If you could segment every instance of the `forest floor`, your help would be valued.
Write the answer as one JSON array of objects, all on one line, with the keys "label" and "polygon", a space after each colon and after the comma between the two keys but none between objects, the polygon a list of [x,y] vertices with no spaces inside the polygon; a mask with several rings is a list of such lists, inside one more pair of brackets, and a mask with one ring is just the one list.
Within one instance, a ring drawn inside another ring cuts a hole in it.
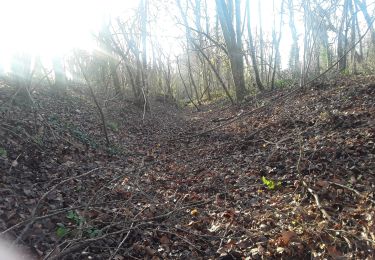
[{"label": "forest floor", "polygon": [[44,92],[32,93],[33,101],[23,93],[15,94],[14,89],[0,86],[0,237],[15,241],[25,253],[37,259],[255,259],[375,259],[375,77],[357,77],[339,79],[311,89],[277,91],[265,94],[236,107],[223,102],[203,106],[200,112],[177,108],[172,104],[153,101],[151,113],[142,121],[142,112],[130,103],[112,103],[106,108],[110,145],[106,148],[99,117],[93,104],[78,96],[55,97]]}]

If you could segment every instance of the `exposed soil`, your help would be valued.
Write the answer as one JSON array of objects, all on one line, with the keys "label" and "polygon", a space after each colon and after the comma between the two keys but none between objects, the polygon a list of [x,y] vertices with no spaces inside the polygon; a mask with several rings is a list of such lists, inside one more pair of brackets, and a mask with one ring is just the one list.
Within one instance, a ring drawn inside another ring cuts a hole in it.
[{"label": "exposed soil", "polygon": [[42,91],[32,94],[33,102],[25,95],[7,87],[0,88],[0,235],[16,242],[31,256],[37,259],[153,259],[315,259],[331,258],[373,259],[375,254],[375,78],[362,76],[336,80],[312,89],[271,92],[236,107],[220,101],[203,107],[201,112],[180,109],[172,104],[153,101],[150,112],[142,121],[142,112],[129,102],[108,104],[106,111],[111,147],[106,147],[100,120],[94,105],[80,96],[56,97]]}]

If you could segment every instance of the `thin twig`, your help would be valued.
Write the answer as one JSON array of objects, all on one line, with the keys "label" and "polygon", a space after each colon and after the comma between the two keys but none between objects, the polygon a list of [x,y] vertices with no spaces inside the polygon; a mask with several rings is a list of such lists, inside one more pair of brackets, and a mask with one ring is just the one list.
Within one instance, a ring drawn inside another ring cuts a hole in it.
[{"label": "thin twig", "polygon": [[314,197],[315,201],[316,204],[319,209],[322,213],[325,218],[330,221],[335,222],[332,218],[322,206],[320,202],[319,197],[307,184],[305,181],[302,181],[302,183],[306,188],[310,194]]},{"label": "thin twig", "polygon": [[330,184],[335,185],[339,187],[344,188],[353,192],[358,195],[358,196],[367,200],[373,203],[374,204],[375,204],[375,200],[373,200],[362,194],[357,190],[353,188],[347,186],[334,182],[329,182]]},{"label": "thin twig", "polygon": [[172,235],[173,235],[179,238],[194,248],[202,254],[205,254],[203,253],[205,252],[200,249],[195,245],[189,241],[185,238],[181,236],[176,233],[170,231],[158,229],[156,231],[169,234]]},{"label": "thin twig", "polygon": [[36,219],[35,216],[43,200],[53,191],[59,186],[74,179],[83,177],[88,175],[97,170],[101,169],[101,167],[99,167],[91,170],[83,174],[77,176],[73,176],[64,180],[59,183],[54,185],[50,190],[43,194],[43,195],[39,200],[37,204],[34,208],[31,215],[31,220],[22,231],[15,241],[14,240],[14,244],[18,243],[22,238],[24,235],[35,222]]},{"label": "thin twig", "polygon": [[[129,230],[117,247],[114,252],[109,258],[109,260],[113,259],[117,253],[118,251],[129,236],[132,229],[130,229]],[[145,208],[139,212],[134,216],[133,220],[134,220],[147,208]],[[134,225],[134,221],[133,221],[130,226],[130,228],[132,228]]]},{"label": "thin twig", "polygon": [[[104,235],[92,238],[87,239],[82,241],[82,239],[74,239],[67,241],[63,242],[69,243],[73,243],[74,244],[72,247],[68,248],[64,251],[61,251],[58,255],[51,258],[49,259],[60,259],[64,256],[71,254],[85,246],[90,244],[91,243],[101,240],[113,235],[117,235],[130,230],[133,230],[140,227],[141,226],[151,224],[149,223],[144,222],[132,227],[129,227],[109,233],[108,233]],[[101,230],[102,231],[112,226],[113,225],[106,227]]]},{"label": "thin twig", "polygon": [[[131,231],[131,230],[130,228],[129,230],[122,240],[117,247],[113,253],[109,258],[109,260],[113,259],[123,244],[129,236],[129,235]],[[130,227],[131,228],[135,225],[134,224],[133,222]]]}]

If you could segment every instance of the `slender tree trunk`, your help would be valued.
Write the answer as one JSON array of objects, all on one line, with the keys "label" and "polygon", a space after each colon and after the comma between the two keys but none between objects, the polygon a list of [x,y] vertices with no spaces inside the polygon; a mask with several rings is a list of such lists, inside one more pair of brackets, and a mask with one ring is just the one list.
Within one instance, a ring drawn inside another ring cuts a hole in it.
[{"label": "slender tree trunk", "polygon": [[258,4],[259,14],[258,13],[259,19],[259,41],[260,59],[260,63],[261,71],[260,75],[261,81],[264,81],[265,79],[265,70],[266,72],[265,63],[265,56],[264,52],[265,46],[263,36],[263,28],[262,23],[263,25],[261,13],[262,15],[261,6],[261,0],[258,0]]},{"label": "slender tree trunk", "polygon": [[[229,91],[224,82],[220,76],[219,72],[217,70],[205,53],[199,48],[198,50],[200,51],[202,55],[206,60],[215,74],[217,78],[222,86],[227,96],[230,100],[233,105],[235,103],[230,94]],[[197,49],[198,47],[194,41],[193,43]]]},{"label": "slender tree trunk", "polygon": [[[346,25],[348,9],[348,1],[350,0],[344,0],[344,6],[342,16],[338,33],[338,39],[337,54],[338,58],[343,57],[339,62],[338,64],[338,68],[340,72],[344,72],[346,70],[347,66],[347,59],[345,54],[346,38],[347,27]],[[345,34],[343,33],[344,31],[345,29]]]},{"label": "slender tree trunk", "polygon": [[281,39],[282,33],[282,26],[283,20],[284,4],[284,0],[282,0],[281,5],[280,17],[280,21],[279,34],[277,40],[276,37],[276,31],[274,34],[275,55],[274,60],[273,72],[272,76],[271,87],[273,90],[275,87],[275,78],[276,72],[278,69],[280,57],[279,47]]},{"label": "slender tree trunk", "polygon": [[247,24],[249,41],[250,53],[253,69],[254,71],[257,88],[261,91],[265,90],[264,89],[264,87],[261,81],[261,79],[259,75],[258,64],[257,64],[255,48],[253,42],[252,34],[251,30],[251,26],[250,7],[250,1],[248,0],[246,2],[248,11],[247,18]]},{"label": "slender tree trunk", "polygon": [[360,9],[363,14],[366,21],[368,27],[370,27],[371,35],[372,44],[375,45],[375,31],[373,26],[372,23],[373,18],[369,15],[367,8],[367,5],[366,0],[355,0],[355,3]]},{"label": "slender tree trunk", "polygon": [[147,23],[148,11],[147,13],[148,5],[148,0],[141,0],[142,2],[142,16],[141,14],[142,20],[141,22],[142,26],[142,67],[141,71],[142,87],[143,102],[144,112],[147,110],[150,111],[150,105],[148,101],[148,91],[149,93],[148,84],[148,74],[147,69],[148,71],[147,62]]},{"label": "slender tree trunk", "polygon": [[116,94],[120,96],[121,97],[123,97],[123,93],[122,92],[120,80],[117,73],[117,64],[116,66],[115,61],[110,58],[109,59],[109,64],[110,72],[114,88],[115,88],[116,92]]},{"label": "slender tree trunk", "polygon": [[177,59],[177,66],[179,75],[183,85],[186,93],[190,101],[194,106],[197,110],[198,111],[200,111],[199,107],[196,105],[191,96],[189,93],[188,89],[184,80],[182,76],[179,63],[178,58]]},{"label": "slender tree trunk", "polygon": [[54,57],[53,60],[53,69],[55,76],[55,82],[54,86],[57,93],[62,94],[66,91],[66,87],[67,81],[64,68],[61,57]]},{"label": "slender tree trunk", "polygon": [[[354,3],[355,3],[354,5],[356,16],[355,15],[356,21],[356,29],[358,37],[359,39],[361,36],[361,31],[359,26],[358,15],[358,7],[355,0]],[[356,58],[360,64],[362,62],[364,57],[363,56],[363,44],[361,40],[359,43],[359,53]]]},{"label": "slender tree trunk", "polygon": [[106,121],[103,110],[99,103],[92,87],[89,79],[86,74],[85,70],[80,60],[79,59],[77,53],[76,55],[76,59],[80,68],[82,74],[86,82],[89,89],[91,95],[98,110],[102,123],[103,130],[105,137],[107,147],[109,147],[110,143],[108,135]]},{"label": "slender tree trunk", "polygon": [[[356,18],[357,14],[354,11],[354,7],[352,1],[353,0],[350,0],[349,3],[349,8],[351,19],[351,37],[350,35],[351,41],[351,46],[355,46],[354,45],[356,41]],[[357,73],[356,58],[356,50],[354,47],[351,51],[351,63],[352,73],[355,74]]]},{"label": "slender tree trunk", "polygon": [[291,48],[290,60],[289,65],[295,77],[298,78],[300,73],[299,58],[299,52],[298,37],[296,28],[295,24],[294,13],[293,7],[294,9],[293,0],[288,0],[289,18],[289,29],[290,27],[293,42]]},{"label": "slender tree trunk", "polygon": [[233,25],[233,8],[233,2],[228,0],[228,6],[224,0],[216,0],[216,4],[219,18],[227,48],[234,82],[237,101],[241,101],[244,99],[246,92],[244,76],[244,68],[242,48],[241,33],[241,19],[240,0],[235,0],[236,24],[236,32]]},{"label": "slender tree trunk", "polygon": [[187,10],[185,13],[181,5],[181,0],[176,0],[176,2],[180,11],[181,16],[183,20],[185,28],[185,32],[187,45],[186,49],[187,55],[188,69],[188,73],[192,87],[193,87],[198,104],[201,105],[200,98],[198,91],[197,85],[194,78],[193,73],[191,62],[191,57],[190,50],[192,46],[192,43],[194,46],[194,40],[191,35],[191,32],[187,18]]}]

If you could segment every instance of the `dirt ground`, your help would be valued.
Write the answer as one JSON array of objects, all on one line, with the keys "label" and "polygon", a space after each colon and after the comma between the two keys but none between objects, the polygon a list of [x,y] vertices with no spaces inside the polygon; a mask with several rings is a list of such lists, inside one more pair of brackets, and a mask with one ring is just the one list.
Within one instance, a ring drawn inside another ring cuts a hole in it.
[{"label": "dirt ground", "polygon": [[13,241],[31,257],[41,259],[207,259],[374,259],[375,252],[375,77],[358,76],[327,82],[310,89],[277,91],[261,95],[235,107],[223,101],[203,106],[199,113],[187,108],[178,108],[173,104],[156,101],[151,104],[151,112],[142,121],[142,112],[130,102],[110,103],[105,109],[111,146],[106,147],[100,119],[93,103],[80,96],[55,97],[43,91],[32,92],[32,100],[22,93],[15,95],[15,90],[7,87],[0,88],[0,237]]}]

